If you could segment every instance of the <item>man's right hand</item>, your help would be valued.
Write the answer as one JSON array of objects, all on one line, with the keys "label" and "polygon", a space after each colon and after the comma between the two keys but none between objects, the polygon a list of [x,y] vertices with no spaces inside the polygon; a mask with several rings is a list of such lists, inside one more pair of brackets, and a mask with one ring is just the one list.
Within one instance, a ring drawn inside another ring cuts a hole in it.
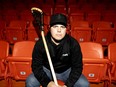
[{"label": "man's right hand", "polygon": [[48,83],[47,87],[60,87],[58,86],[52,81]]},{"label": "man's right hand", "polygon": [[48,83],[47,87],[68,87],[66,85],[60,86],[59,84],[58,86],[52,81]]}]

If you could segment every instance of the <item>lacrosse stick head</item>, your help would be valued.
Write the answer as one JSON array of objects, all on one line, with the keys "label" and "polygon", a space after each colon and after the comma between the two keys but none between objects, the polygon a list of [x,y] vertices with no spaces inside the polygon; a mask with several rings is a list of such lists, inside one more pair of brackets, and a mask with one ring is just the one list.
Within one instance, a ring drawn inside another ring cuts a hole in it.
[{"label": "lacrosse stick head", "polygon": [[41,9],[34,7],[32,9],[31,7],[32,16],[34,17],[34,21],[33,22],[34,26],[36,26],[37,28],[37,25],[39,29],[42,30],[43,30],[44,23],[43,22],[43,13]]}]

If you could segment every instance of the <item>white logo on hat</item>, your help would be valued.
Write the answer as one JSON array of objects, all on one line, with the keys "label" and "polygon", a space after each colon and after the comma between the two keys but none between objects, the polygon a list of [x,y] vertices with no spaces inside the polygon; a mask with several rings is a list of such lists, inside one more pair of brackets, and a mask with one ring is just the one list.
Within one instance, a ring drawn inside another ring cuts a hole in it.
[{"label": "white logo on hat", "polygon": [[63,56],[68,56],[68,53],[64,54],[61,55]]}]

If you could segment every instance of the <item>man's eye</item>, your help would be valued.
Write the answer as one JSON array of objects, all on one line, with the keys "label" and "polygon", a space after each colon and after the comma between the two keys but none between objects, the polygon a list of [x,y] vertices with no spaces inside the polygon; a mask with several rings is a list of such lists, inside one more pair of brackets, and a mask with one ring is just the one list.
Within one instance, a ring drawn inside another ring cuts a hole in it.
[{"label": "man's eye", "polygon": [[58,26],[53,26],[53,28],[56,28]]},{"label": "man's eye", "polygon": [[61,28],[65,28],[65,26],[61,26]]}]

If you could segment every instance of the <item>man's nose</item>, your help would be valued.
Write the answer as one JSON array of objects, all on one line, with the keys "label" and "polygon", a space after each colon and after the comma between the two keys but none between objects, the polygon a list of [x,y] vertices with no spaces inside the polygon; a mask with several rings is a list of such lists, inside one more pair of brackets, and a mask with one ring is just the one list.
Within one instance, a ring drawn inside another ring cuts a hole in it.
[{"label": "man's nose", "polygon": [[58,30],[56,31],[61,32],[61,27],[58,27]]}]

